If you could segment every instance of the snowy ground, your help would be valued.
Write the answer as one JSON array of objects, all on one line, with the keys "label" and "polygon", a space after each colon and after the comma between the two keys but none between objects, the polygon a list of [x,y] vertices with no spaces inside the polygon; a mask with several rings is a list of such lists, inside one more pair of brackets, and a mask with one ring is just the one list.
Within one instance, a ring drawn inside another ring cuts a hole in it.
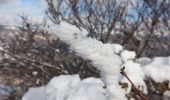
[{"label": "snowy ground", "polygon": [[[100,79],[94,78],[89,78],[82,80],[81,81],[78,75],[60,75],[62,76],[55,77],[45,86],[44,86],[37,88],[32,88],[23,96],[22,100],[106,100],[107,94],[104,88],[103,87],[104,85]],[[144,72],[145,78],[146,80],[148,77],[153,79],[156,82],[170,81],[170,57],[156,57],[152,59],[146,58],[141,58],[136,61],[139,63],[139,66],[135,66],[137,67],[141,67],[142,69],[140,73]],[[168,100],[170,96],[170,91],[166,91],[164,94],[165,98],[163,99]],[[134,74],[140,74],[138,73],[134,73],[133,72],[129,74],[133,74],[133,76],[137,76]],[[135,81],[135,79],[132,78],[132,81]]]}]

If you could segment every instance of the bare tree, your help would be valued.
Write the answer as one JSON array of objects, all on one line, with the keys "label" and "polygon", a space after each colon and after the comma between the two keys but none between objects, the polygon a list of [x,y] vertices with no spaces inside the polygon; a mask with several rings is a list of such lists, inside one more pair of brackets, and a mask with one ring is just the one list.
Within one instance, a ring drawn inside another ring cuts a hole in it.
[{"label": "bare tree", "polygon": [[48,4],[48,11],[46,12],[50,19],[55,23],[59,23],[61,19],[62,20],[68,21],[67,22],[77,26],[78,27],[82,27],[89,31],[89,36],[95,38],[104,42],[108,42],[112,39],[110,39],[113,29],[115,29],[116,25],[114,25],[118,22],[121,22],[122,25],[125,21],[125,19],[123,18],[125,15],[126,10],[128,6],[125,6],[129,3],[125,1],[122,1],[122,2],[115,0],[46,0]]},{"label": "bare tree", "polygon": [[[137,55],[138,57],[142,55],[143,52],[148,52],[145,50],[152,50],[154,51],[155,55],[153,56],[157,56],[156,54],[159,54],[163,51],[167,53],[162,56],[169,55],[170,53],[168,52],[169,46],[168,41],[165,40],[165,35],[170,35],[169,32],[170,32],[168,28],[169,28],[169,25],[164,23],[167,23],[167,21],[164,22],[164,20],[168,20],[170,19],[166,16],[169,16],[170,14],[169,10],[170,8],[168,5],[170,4],[170,2],[166,0],[144,0],[143,3],[144,8],[146,9],[142,15],[143,19],[144,19],[143,22],[144,26],[143,24],[144,29],[143,33],[145,33],[145,35],[143,39],[143,43],[139,49],[137,51]],[[159,51],[159,53],[156,53],[155,52],[155,51]],[[146,48],[149,46],[151,48]]]},{"label": "bare tree", "polygon": [[16,34],[15,35],[14,33],[12,38],[8,39],[5,37],[1,39],[2,46],[5,50],[0,50],[1,54],[6,55],[9,57],[7,58],[2,59],[1,64],[4,65],[4,63],[8,63],[9,65],[14,64],[12,65],[16,64],[16,66],[21,66],[30,69],[31,72],[33,68],[39,70],[42,74],[44,76],[48,79],[52,77],[53,76],[63,74],[75,74],[79,73],[81,77],[93,76],[98,77],[98,71],[93,68],[91,64],[87,63],[89,61],[84,61],[84,60],[77,56],[75,56],[74,52],[73,52],[68,49],[68,45],[67,45],[58,39],[49,34],[49,27],[46,22],[45,20],[40,24],[30,23],[27,17],[25,17],[21,16],[22,20],[22,27],[19,27]]},{"label": "bare tree", "polygon": [[[116,41],[118,43],[122,44],[125,48],[136,51],[137,52],[137,56],[139,57],[143,55],[148,55],[146,50],[144,49],[150,49],[149,54],[150,55],[154,54],[151,51],[150,44],[155,45],[150,41],[151,37],[153,39],[157,38],[156,43],[159,43],[159,48],[164,46],[160,45],[170,45],[167,43],[163,43],[159,36],[154,33],[161,33],[160,29],[166,31],[167,34],[169,31],[169,6],[170,2],[167,0],[136,0],[136,2],[132,0],[76,0],[46,0],[46,1],[48,5],[48,9],[46,12],[51,21],[57,24],[62,20],[66,21],[80,28],[81,27],[85,28],[89,33],[88,36],[92,37],[104,42],[103,43]],[[166,54],[169,54],[166,46],[163,47],[166,52]],[[161,27],[165,28],[161,29]],[[155,50],[158,48],[157,46]]]}]

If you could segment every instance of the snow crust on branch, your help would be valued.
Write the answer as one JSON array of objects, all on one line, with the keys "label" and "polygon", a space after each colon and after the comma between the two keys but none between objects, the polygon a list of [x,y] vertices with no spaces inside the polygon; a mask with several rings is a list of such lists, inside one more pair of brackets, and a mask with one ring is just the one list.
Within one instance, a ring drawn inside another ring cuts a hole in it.
[{"label": "snow crust on branch", "polygon": [[[127,66],[128,64],[125,63],[128,62],[134,59],[135,58],[135,54],[136,53],[125,50],[124,51],[122,46],[118,44],[112,44],[108,43],[104,44],[102,42],[92,38],[84,36],[88,34],[83,28],[82,31],[75,26],[69,24],[65,22],[62,22],[61,21],[59,30],[57,30],[56,34],[59,38],[65,42],[70,45],[71,50],[75,51],[77,54],[78,55],[85,59],[90,60],[91,60],[93,65],[99,70],[101,75],[101,79],[106,86],[106,90],[108,95],[108,100],[125,100],[125,91],[121,89],[118,83],[121,75],[120,74],[120,70],[124,62]],[[139,74],[143,76],[142,78],[145,76],[143,74]],[[140,78],[140,82],[144,80]],[[124,79],[124,81],[128,82],[128,81]],[[131,62],[132,64],[135,62]],[[142,83],[145,85],[143,81]]]}]

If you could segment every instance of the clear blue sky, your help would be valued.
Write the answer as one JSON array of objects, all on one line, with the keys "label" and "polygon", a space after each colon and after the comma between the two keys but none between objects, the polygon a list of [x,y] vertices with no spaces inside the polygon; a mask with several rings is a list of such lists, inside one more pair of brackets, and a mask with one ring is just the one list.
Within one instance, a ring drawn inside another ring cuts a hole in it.
[{"label": "clear blue sky", "polygon": [[33,19],[31,20],[39,21],[44,17],[45,13],[46,6],[44,0],[0,0],[0,24],[13,24],[17,23],[18,19],[17,19],[19,14],[20,15],[24,14],[29,16]]}]

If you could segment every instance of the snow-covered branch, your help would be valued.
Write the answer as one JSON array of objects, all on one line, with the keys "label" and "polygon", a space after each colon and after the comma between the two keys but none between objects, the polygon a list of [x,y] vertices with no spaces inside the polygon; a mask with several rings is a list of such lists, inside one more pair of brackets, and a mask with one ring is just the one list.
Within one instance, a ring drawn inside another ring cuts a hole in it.
[{"label": "snow-covered branch", "polygon": [[93,65],[99,70],[101,75],[101,79],[106,86],[106,90],[108,95],[108,100],[125,100],[125,91],[122,90],[118,83],[119,83],[120,77],[120,70],[122,66],[123,65],[130,61],[133,63],[132,61],[135,57],[135,54],[136,53],[125,50],[124,51],[122,46],[117,44],[108,44],[110,43],[105,44],[95,39],[88,37],[84,36],[87,34],[88,34],[83,28],[82,30],[84,31],[79,30],[76,26],[71,25],[65,22],[61,22],[59,26],[59,30],[56,31],[55,34],[56,35],[62,40],[68,44],[70,45],[71,50],[75,51],[77,54],[78,55],[85,59],[90,60],[91,60]]}]

